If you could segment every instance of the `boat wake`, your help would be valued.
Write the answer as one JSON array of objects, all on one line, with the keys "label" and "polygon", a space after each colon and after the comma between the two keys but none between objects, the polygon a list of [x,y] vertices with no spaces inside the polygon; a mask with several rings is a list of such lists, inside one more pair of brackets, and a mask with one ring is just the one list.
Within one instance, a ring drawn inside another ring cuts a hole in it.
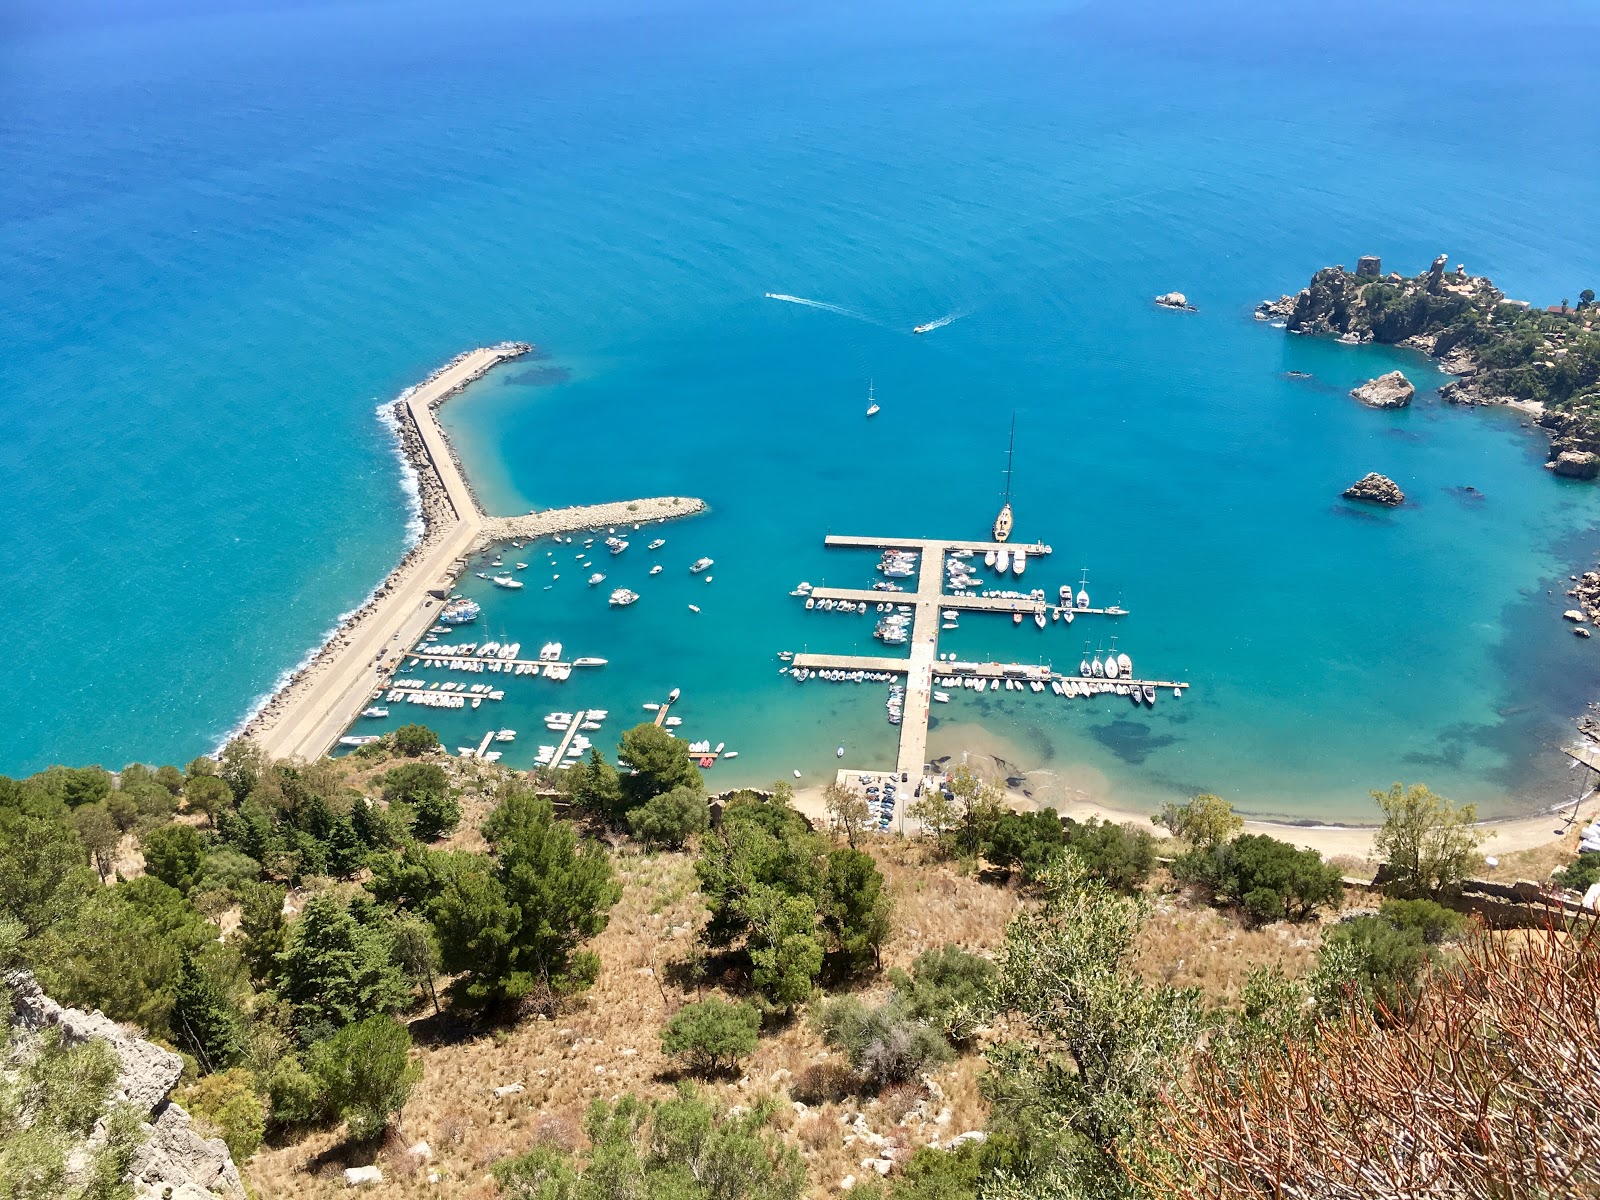
[{"label": "boat wake", "polygon": [[914,327],[913,332],[919,334],[924,334],[943,327],[961,318],[968,314],[957,312],[949,314],[930,322]]},{"label": "boat wake", "polygon": [[870,321],[865,315],[845,307],[826,302],[792,295],[767,292],[764,297],[818,309],[859,320]]}]

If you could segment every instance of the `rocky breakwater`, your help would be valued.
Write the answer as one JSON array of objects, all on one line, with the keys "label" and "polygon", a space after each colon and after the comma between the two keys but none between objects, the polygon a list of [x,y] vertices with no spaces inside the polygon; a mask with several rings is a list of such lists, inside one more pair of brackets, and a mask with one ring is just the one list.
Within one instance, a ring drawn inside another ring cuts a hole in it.
[{"label": "rocky breakwater", "polygon": [[1350,343],[1374,342],[1414,349],[1433,358],[1445,372],[1458,377],[1440,388],[1440,398],[1456,406],[1505,405],[1527,412],[1550,439],[1549,470],[1567,477],[1590,479],[1600,476],[1600,310],[1590,301],[1541,307],[1508,299],[1487,277],[1470,275],[1462,263],[1447,270],[1447,256],[1441,254],[1419,275],[1382,274],[1377,257],[1364,256],[1354,273],[1340,265],[1321,268],[1298,294],[1262,301],[1254,313],[1259,320],[1281,320],[1291,333],[1329,335]]},{"label": "rocky breakwater", "polygon": [[1383,475],[1375,472],[1368,474],[1342,492],[1342,498],[1387,506],[1399,506],[1405,501],[1404,493],[1394,481]]},{"label": "rocky breakwater", "polygon": [[[10,971],[3,978],[12,995],[11,1025],[32,1034],[55,1026],[69,1045],[99,1038],[114,1052],[120,1067],[112,1098],[133,1105],[144,1114],[143,1139],[128,1170],[136,1197],[175,1200],[246,1200],[246,1193],[237,1168],[221,1138],[204,1138],[194,1129],[187,1113],[169,1098],[184,1066],[180,1057],[133,1034],[100,1013],[62,1007],[45,994],[29,971]],[[106,1141],[104,1117],[84,1140],[88,1151]]]},{"label": "rocky breakwater", "polygon": [[1410,406],[1415,394],[1416,388],[1398,369],[1384,375],[1371,379],[1352,390],[1350,394],[1353,398],[1370,407],[1382,409],[1397,409]]}]

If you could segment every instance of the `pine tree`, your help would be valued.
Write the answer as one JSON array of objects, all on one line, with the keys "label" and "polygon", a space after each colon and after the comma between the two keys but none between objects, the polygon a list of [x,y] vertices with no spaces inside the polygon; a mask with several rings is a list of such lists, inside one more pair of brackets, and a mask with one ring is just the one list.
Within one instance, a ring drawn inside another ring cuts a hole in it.
[{"label": "pine tree", "polygon": [[240,1017],[216,983],[193,954],[185,954],[181,963],[169,1024],[177,1045],[195,1058],[204,1074],[225,1069],[238,1059],[241,1049]]}]

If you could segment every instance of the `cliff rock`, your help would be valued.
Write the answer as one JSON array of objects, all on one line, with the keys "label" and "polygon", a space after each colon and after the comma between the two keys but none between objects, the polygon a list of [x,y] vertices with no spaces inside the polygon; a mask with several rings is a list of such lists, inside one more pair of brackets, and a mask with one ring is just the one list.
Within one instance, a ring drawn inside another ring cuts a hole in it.
[{"label": "cliff rock", "polygon": [[[193,1128],[188,1114],[168,1097],[181,1075],[183,1063],[178,1055],[146,1041],[100,1013],[63,1007],[46,995],[29,971],[10,971],[3,977],[12,994],[13,1023],[33,1033],[55,1025],[69,1044],[100,1038],[116,1055],[120,1067],[113,1097],[129,1102],[146,1114],[145,1137],[134,1156],[129,1172],[138,1196],[159,1197],[168,1189],[174,1197],[202,1196],[244,1200],[246,1194],[237,1168],[221,1139],[205,1139]],[[92,1145],[105,1136],[99,1125],[87,1138]]]},{"label": "cliff rock", "polygon": [[1410,404],[1415,393],[1415,388],[1400,371],[1396,370],[1366,382],[1351,391],[1351,396],[1370,407],[1387,409],[1402,408]]},{"label": "cliff rock", "polygon": [[1570,478],[1593,479],[1600,475],[1600,455],[1587,451],[1566,450],[1559,453],[1555,459],[1545,465],[1557,475]]},{"label": "cliff rock", "polygon": [[1391,506],[1397,506],[1403,503],[1405,498],[1401,489],[1390,478],[1374,472],[1368,474],[1345,490],[1342,494],[1343,498]]}]

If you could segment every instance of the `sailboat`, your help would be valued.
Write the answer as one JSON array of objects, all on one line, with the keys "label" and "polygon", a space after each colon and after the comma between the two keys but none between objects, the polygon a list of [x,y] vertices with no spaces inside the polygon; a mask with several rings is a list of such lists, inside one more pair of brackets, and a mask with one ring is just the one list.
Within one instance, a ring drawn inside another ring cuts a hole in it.
[{"label": "sailboat", "polygon": [[[1013,516],[1010,498],[1012,467],[1014,451],[1015,416],[1013,412],[1010,441],[1008,448],[1008,464],[1006,470],[1006,485],[1003,505],[994,522],[992,532],[994,541],[1003,543],[1009,539],[1013,525]],[[999,569],[1003,572],[1006,568],[1002,565]]]},{"label": "sailboat", "polygon": [[875,415],[880,411],[880,407],[875,401],[873,383],[869,381],[869,406],[865,414],[869,418]]}]

